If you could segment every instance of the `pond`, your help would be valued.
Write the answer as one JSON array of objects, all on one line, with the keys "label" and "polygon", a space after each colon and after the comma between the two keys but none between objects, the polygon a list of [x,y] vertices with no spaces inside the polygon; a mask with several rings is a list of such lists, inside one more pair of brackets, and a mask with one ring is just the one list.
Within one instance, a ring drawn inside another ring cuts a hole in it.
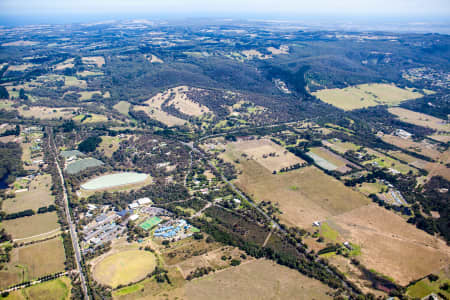
[{"label": "pond", "polygon": [[135,184],[146,180],[149,176],[148,174],[132,172],[121,172],[123,173],[118,173],[106,175],[101,176],[93,179],[81,185],[81,189],[88,190],[105,189],[124,185]]}]

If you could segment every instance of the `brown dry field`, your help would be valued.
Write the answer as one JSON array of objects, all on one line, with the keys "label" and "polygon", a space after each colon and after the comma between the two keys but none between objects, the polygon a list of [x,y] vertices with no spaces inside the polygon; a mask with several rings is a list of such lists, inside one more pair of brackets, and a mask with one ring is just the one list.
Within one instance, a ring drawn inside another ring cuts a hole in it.
[{"label": "brown dry field", "polygon": [[228,257],[230,256],[234,259],[239,259],[243,263],[247,262],[254,259],[248,255],[246,260],[241,259],[240,256],[243,252],[237,248],[229,247],[223,247],[218,249],[217,249],[198,256],[194,256],[183,261],[177,264],[177,266],[183,277],[185,278],[192,272],[199,267],[210,267],[216,270],[223,269],[230,267],[230,260],[223,260],[220,258],[224,255]]},{"label": "brown dry field", "polygon": [[43,206],[47,206],[54,203],[53,195],[52,197],[50,190],[51,184],[51,175],[40,175],[31,181],[28,192],[17,193],[15,198],[10,198],[6,200],[2,203],[2,209],[7,213],[12,213],[22,211],[28,209],[32,209],[36,211],[39,208]]},{"label": "brown dry field", "polygon": [[161,109],[161,106],[167,98],[166,93],[160,93],[146,101],[144,103],[148,105],[148,106],[141,105],[133,107],[139,111],[144,111],[149,117],[161,122],[165,124],[170,127],[171,126],[176,126],[185,124],[187,121],[174,116],[167,113]]},{"label": "brown dry field", "polygon": [[[258,139],[260,140],[241,141],[233,142],[228,144],[229,151],[240,153],[245,153],[250,159],[254,160],[271,172],[274,171],[278,171],[283,168],[291,166],[298,163],[302,164],[306,162],[304,161],[282,147],[276,144],[268,139]],[[267,156],[267,158],[263,158],[263,155],[267,155],[270,153],[276,153],[276,157]],[[237,158],[240,160],[246,160],[246,158],[241,156]]]},{"label": "brown dry field", "polygon": [[392,212],[380,207],[374,203],[331,218],[329,223],[344,239],[361,246],[361,252],[360,261],[366,266],[392,278],[401,285],[406,285],[412,280],[420,278],[440,269],[450,262],[450,248],[441,240],[420,230],[408,223],[404,219]]},{"label": "brown dry field", "polygon": [[397,158],[407,162],[413,166],[422,169],[429,171],[428,178],[439,175],[442,176],[448,180],[450,180],[450,169],[446,167],[445,163],[449,163],[449,150],[441,154],[440,158],[444,163],[437,163],[429,162],[414,157],[399,151],[390,151],[389,154]]},{"label": "brown dry field", "polygon": [[212,112],[205,106],[195,102],[188,98],[186,94],[189,90],[199,90],[201,89],[196,89],[185,86],[178,86],[180,87],[173,88],[168,90],[166,100],[171,93],[175,94],[174,99],[170,100],[168,104],[170,105],[174,105],[176,109],[185,114],[192,116],[200,116],[206,113]]},{"label": "brown dry field", "polygon": [[187,238],[182,240],[171,243],[168,248],[164,247],[160,249],[165,263],[169,265],[176,265],[194,256],[201,251],[206,252],[213,251],[221,247],[221,244],[217,243],[206,243],[205,239],[200,240],[196,240],[192,238]]},{"label": "brown dry field", "polygon": [[252,59],[256,58],[261,59],[268,59],[272,57],[269,55],[265,55],[258,51],[259,50],[252,49],[250,50],[245,50],[241,52],[247,59]]},{"label": "brown dry field", "polygon": [[351,165],[358,169],[361,169],[356,165],[354,164],[342,157],[338,155],[323,147],[317,147],[315,148],[311,148],[312,152],[338,167],[337,171],[343,173],[345,173],[351,170],[347,165]]},{"label": "brown dry field", "polygon": [[98,66],[96,67],[102,67],[105,63],[105,61],[103,57],[101,56],[93,56],[91,57],[83,57],[82,59],[83,63],[88,64],[94,64]]},{"label": "brown dry field", "polygon": [[[8,233],[12,235],[13,239],[27,239],[27,242],[33,239],[28,239],[33,236],[41,234],[55,230],[55,233],[60,227],[58,223],[58,218],[56,212],[50,212],[52,213],[37,214],[32,216],[9,220],[2,221],[1,228],[5,228]],[[43,239],[41,237],[36,239]]]},{"label": "brown dry field", "polygon": [[[18,283],[23,279],[28,280],[37,278],[44,275],[64,271],[65,253],[61,237],[57,237],[57,238],[27,246],[13,249],[11,253],[11,260],[7,265],[7,270],[0,270],[0,288],[6,287],[10,285]],[[21,277],[24,273],[25,278]]]},{"label": "brown dry field", "polygon": [[435,146],[424,142],[415,142],[411,140],[404,139],[400,137],[392,135],[382,135],[382,139],[386,142],[407,150],[415,152],[434,159],[436,160],[439,159],[442,154],[437,150],[436,150]]},{"label": "brown dry field", "polygon": [[332,290],[318,281],[304,276],[297,271],[278,265],[271,261],[261,259],[254,261],[200,278],[187,282],[184,288],[184,294],[186,299],[208,300],[211,299],[332,299],[326,293]]},{"label": "brown dry field", "polygon": [[405,122],[417,125],[434,129],[438,131],[450,132],[450,125],[443,120],[432,116],[421,113],[416,112],[406,109],[398,107],[393,107],[388,109],[389,112],[397,116],[401,120]]},{"label": "brown dry field", "polygon": [[285,45],[282,45],[278,48],[273,47],[269,47],[266,49],[274,55],[287,54],[289,53],[289,46]]},{"label": "brown dry field", "polygon": [[450,134],[448,133],[437,133],[430,136],[428,136],[432,139],[445,143],[450,142]]},{"label": "brown dry field", "polygon": [[[312,166],[274,175],[260,164],[253,160],[241,160],[241,163],[235,165],[243,171],[236,181],[237,186],[253,198],[256,202],[267,201],[274,203],[278,203],[281,211],[280,219],[288,225],[293,226],[308,227],[315,221],[323,220],[335,215],[340,214],[370,203],[369,199],[357,192],[345,186],[340,182],[334,178],[325,174],[316,168]],[[235,161],[232,155],[228,150],[224,158],[231,162]]]},{"label": "brown dry field", "polygon": [[73,113],[77,108],[70,107],[58,108],[33,106],[25,110],[23,106],[19,108],[19,114],[26,118],[34,117],[38,119],[54,119],[54,118],[58,119],[61,117],[64,119],[69,119],[73,117]]},{"label": "brown dry field", "polygon": [[73,68],[74,66],[73,61],[74,63],[74,58],[70,58],[72,59],[68,59],[63,62],[59,63],[56,65],[54,66],[55,70],[63,70],[67,68]]}]

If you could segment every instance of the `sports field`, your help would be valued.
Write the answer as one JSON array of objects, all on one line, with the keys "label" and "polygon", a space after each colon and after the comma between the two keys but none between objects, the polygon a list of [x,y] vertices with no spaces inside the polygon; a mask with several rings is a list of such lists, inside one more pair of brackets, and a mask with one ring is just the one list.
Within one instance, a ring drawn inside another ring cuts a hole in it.
[{"label": "sports field", "polygon": [[132,282],[136,282],[144,278],[148,274],[152,272],[156,266],[156,261],[155,257],[151,252],[136,250],[127,250],[110,255],[104,258],[93,267],[92,272],[95,280],[100,283],[114,288],[120,285],[124,285]]},{"label": "sports field", "polygon": [[153,217],[148,219],[147,220],[139,225],[142,228],[147,231],[149,230],[158,224],[162,221],[160,218],[157,217]]},{"label": "sports field", "polygon": [[410,90],[400,88],[392,84],[384,84],[371,83],[348,87],[341,89],[325,89],[312,93],[321,100],[344,110],[350,110],[379,105],[397,105],[403,101],[422,97],[422,94],[410,91]]}]

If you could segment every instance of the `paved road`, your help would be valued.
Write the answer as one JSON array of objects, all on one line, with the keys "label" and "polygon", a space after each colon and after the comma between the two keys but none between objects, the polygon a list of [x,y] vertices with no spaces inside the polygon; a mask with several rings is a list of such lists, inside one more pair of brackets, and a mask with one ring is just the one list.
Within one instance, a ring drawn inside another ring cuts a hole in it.
[{"label": "paved road", "polygon": [[69,208],[68,197],[63,174],[57,159],[58,154],[56,148],[56,146],[53,139],[52,132],[50,132],[49,137],[52,143],[51,146],[55,155],[55,161],[58,171],[60,177],[61,183],[63,190],[63,195],[65,210],[66,219],[69,226],[69,230],[75,254],[76,264],[77,270],[79,274],[82,288],[85,300],[90,299],[89,296],[85,278],[81,264],[82,258],[79,246],[78,237],[76,229],[76,225],[73,222],[71,217]]},{"label": "paved road", "polygon": [[[205,159],[207,160],[209,165],[219,173],[223,181],[227,183],[231,187],[233,191],[244,199],[253,207],[264,216],[267,220],[271,222],[273,229],[277,229],[281,234],[288,235],[288,232],[282,228],[279,224],[268,215],[260,208],[250,199],[246,196],[230,181],[221,173],[213,163],[208,160],[202,151],[195,147],[193,142],[187,143],[182,142],[184,145],[189,147],[193,151],[199,154]],[[319,264],[326,269],[327,272],[334,275],[339,278],[328,266],[320,262],[316,257],[315,262]],[[353,292],[357,292],[351,287],[345,281],[341,280],[343,286],[349,290],[353,290]],[[296,247],[305,247],[301,244],[297,242]]]}]

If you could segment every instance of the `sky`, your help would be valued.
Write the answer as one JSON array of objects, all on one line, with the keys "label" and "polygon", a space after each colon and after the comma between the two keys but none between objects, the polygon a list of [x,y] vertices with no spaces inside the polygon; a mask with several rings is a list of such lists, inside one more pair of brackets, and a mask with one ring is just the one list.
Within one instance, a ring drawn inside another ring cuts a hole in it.
[{"label": "sky", "polygon": [[117,16],[140,17],[144,16],[155,17],[159,16],[164,17],[174,16],[179,17],[247,17],[258,17],[293,18],[301,16],[328,16],[337,18],[347,16],[352,16],[356,18],[397,17],[416,19],[430,19],[435,18],[450,19],[450,0],[275,0],[224,0],[220,1],[214,0],[0,0],[0,22],[16,18],[47,19],[69,16],[68,20],[85,17],[98,16]]}]

